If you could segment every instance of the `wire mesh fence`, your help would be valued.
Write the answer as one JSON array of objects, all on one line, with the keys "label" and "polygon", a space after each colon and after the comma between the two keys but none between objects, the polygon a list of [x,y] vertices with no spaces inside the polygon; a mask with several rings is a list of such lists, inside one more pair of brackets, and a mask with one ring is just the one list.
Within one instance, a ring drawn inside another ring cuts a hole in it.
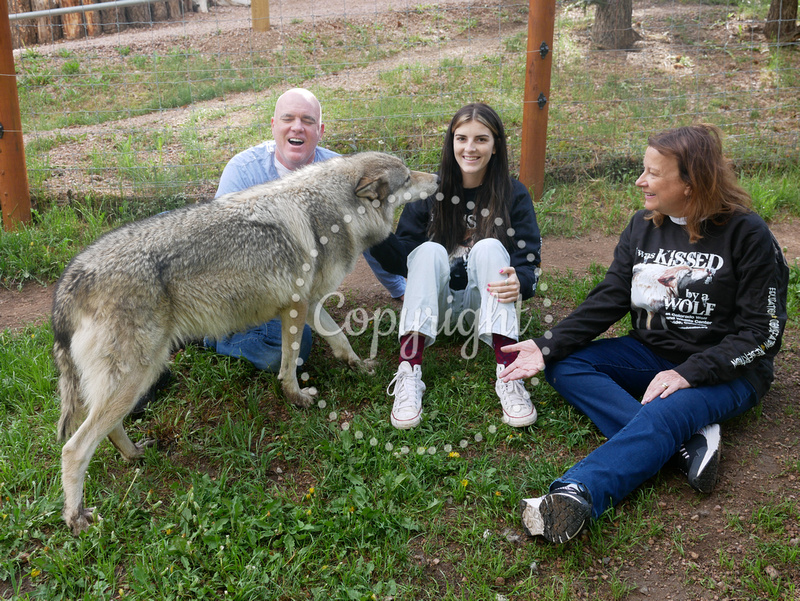
[{"label": "wire mesh fence", "polygon": [[[144,19],[104,24],[100,33],[85,26],[75,39],[24,45],[14,52],[33,204],[92,196],[128,200],[150,198],[190,201],[213,196],[221,169],[234,154],[271,136],[270,121],[276,96],[291,86],[308,87],[321,99],[325,126],[322,145],[342,153],[380,149],[401,155],[416,168],[436,170],[444,129],[456,109],[470,101],[486,101],[499,111],[506,124],[513,169],[518,167],[526,60],[528,3],[514,0],[455,0],[434,4],[415,4],[405,0],[272,0],[269,32],[252,31],[250,7],[211,5],[206,13],[190,9],[188,4],[165,20]],[[800,56],[795,45],[767,40],[762,31],[768,5],[657,0],[633,2],[633,28],[641,39],[626,51],[598,50],[592,43],[593,10],[566,4],[557,7],[549,113],[546,171],[550,188],[562,180],[606,174],[626,176],[638,168],[649,133],[701,120],[722,126],[729,154],[742,167],[797,163],[799,150]],[[41,27],[33,20],[14,20],[11,29],[18,40],[26,37],[25,28]]]}]

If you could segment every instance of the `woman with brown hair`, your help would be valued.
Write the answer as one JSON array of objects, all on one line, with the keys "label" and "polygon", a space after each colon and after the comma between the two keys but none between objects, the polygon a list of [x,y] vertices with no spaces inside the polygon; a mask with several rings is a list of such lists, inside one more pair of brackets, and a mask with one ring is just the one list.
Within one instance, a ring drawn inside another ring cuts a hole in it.
[{"label": "woman with brown hair", "polygon": [[[737,184],[733,169],[723,155],[719,129],[707,124],[672,129],[649,138],[644,158],[644,171],[635,183],[644,194],[644,210],[637,211],[622,234],[605,278],[575,311],[540,338],[511,345],[504,350],[519,352],[518,359],[498,376],[509,381],[530,377],[545,368],[546,379],[568,402],[589,417],[608,440],[550,485],[549,494],[521,501],[522,522],[527,532],[561,544],[576,536],[591,517],[596,518],[658,472],[672,457],[687,475],[690,485],[701,492],[712,492],[720,459],[720,423],[743,413],[758,403],[773,381],[773,359],[779,349],[786,320],[788,269],[781,249],[764,221],[750,209],[750,196]],[[594,340],[629,312],[632,328],[626,337]]]}]

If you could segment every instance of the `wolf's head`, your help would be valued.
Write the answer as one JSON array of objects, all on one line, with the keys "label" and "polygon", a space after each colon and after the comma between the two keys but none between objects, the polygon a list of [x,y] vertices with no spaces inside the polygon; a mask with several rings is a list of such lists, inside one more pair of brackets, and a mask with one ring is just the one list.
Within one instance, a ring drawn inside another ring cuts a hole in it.
[{"label": "wolf's head", "polygon": [[361,169],[360,178],[355,189],[356,196],[362,199],[370,201],[375,208],[385,207],[389,211],[393,212],[394,208],[416,200],[425,198],[436,192],[437,188],[438,176],[422,172],[410,170],[401,159],[388,154],[376,152],[369,152],[357,154]]}]

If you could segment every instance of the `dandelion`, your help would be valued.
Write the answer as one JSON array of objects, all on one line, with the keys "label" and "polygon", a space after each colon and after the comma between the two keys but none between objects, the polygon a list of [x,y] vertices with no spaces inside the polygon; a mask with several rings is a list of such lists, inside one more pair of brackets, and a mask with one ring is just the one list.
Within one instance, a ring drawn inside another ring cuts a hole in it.
[{"label": "dandelion", "polygon": [[315,490],[315,487],[311,486],[313,487],[310,487],[309,492],[310,494],[314,494]]},{"label": "dandelion", "polygon": [[495,491],[495,493],[494,493],[496,497],[501,497],[502,495],[501,491],[497,490],[499,491]]},{"label": "dandelion", "polygon": [[309,508],[306,512],[306,514],[310,516],[312,513],[311,509]]},{"label": "dandelion", "polygon": [[172,530],[171,528],[167,528],[165,531],[166,535],[170,535],[172,534]]},{"label": "dandelion", "polygon": [[31,577],[34,578],[38,577],[41,573],[41,570],[34,568],[31,572]]},{"label": "dandelion", "polygon": [[449,458],[459,458],[460,456],[460,454],[456,451],[451,451],[448,455]]},{"label": "dandelion", "polygon": [[462,487],[466,488],[469,483],[467,479],[462,479],[461,482]]},{"label": "dandelion", "polygon": [[354,506],[350,506],[349,509],[349,513],[353,514],[355,510]]}]

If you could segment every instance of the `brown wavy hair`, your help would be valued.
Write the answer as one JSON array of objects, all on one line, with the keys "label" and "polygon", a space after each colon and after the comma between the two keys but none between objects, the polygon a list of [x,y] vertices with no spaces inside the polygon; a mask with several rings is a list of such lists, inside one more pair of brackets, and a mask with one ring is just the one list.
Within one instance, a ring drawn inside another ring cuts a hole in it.
[{"label": "brown wavy hair", "polygon": [[[750,195],[739,185],[731,162],[723,155],[720,129],[706,123],[666,130],[648,138],[648,145],[663,155],[674,157],[677,161],[681,178],[689,187],[691,192],[687,206],[686,223],[690,241],[694,243],[703,237],[703,223],[710,220],[713,224],[723,224],[735,213],[749,212],[752,202]],[[659,227],[663,221],[664,215],[655,210],[648,217]]]},{"label": "brown wavy hair", "polygon": [[[439,173],[440,180],[437,198],[443,199],[434,205],[428,231],[430,239],[443,245],[449,254],[464,241],[467,228],[464,218],[464,210],[450,201],[454,197],[464,200],[463,177],[454,152],[454,131],[463,124],[475,120],[487,127],[493,135],[495,152],[490,159],[485,176],[477,193],[473,214],[476,218],[475,241],[487,238],[496,238],[508,248],[509,238],[506,231],[510,224],[508,205],[512,197],[513,187],[509,172],[506,136],[502,121],[497,113],[489,106],[483,103],[471,103],[458,110],[452,119],[445,134]],[[485,218],[481,213],[483,209],[489,209]],[[501,225],[495,225],[498,218]]]}]

